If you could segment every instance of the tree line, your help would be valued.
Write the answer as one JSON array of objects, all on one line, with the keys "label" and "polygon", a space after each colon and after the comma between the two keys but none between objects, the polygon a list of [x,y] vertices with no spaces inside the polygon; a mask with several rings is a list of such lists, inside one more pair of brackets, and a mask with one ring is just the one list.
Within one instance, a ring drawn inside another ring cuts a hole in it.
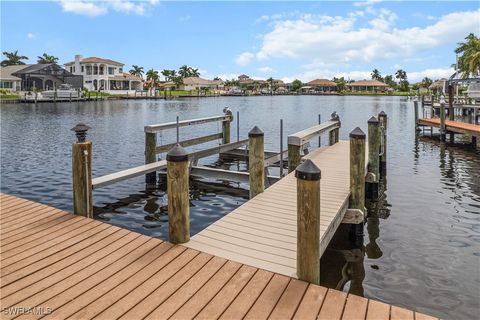
[{"label": "tree line", "polygon": [[[25,60],[29,60],[30,59],[26,56],[20,55],[18,54],[18,50],[10,52],[5,51],[1,53],[7,58],[3,60],[0,63],[2,67],[14,65],[23,65],[27,64],[23,61]],[[43,55],[37,57],[37,63],[42,64],[57,63],[59,59],[59,58],[52,55],[46,54],[48,53],[43,53]]]},{"label": "tree line", "polygon": [[[182,65],[178,70],[172,69],[164,69],[159,72],[164,76],[166,81],[171,81],[177,86],[182,84],[184,78],[191,77],[199,77],[200,73],[198,69],[186,65]],[[156,86],[159,82],[160,77],[158,70],[150,69],[144,73],[144,68],[140,66],[136,65],[132,65],[132,68],[129,73],[143,79],[143,75],[145,74],[147,80],[151,81],[150,87]]]}]

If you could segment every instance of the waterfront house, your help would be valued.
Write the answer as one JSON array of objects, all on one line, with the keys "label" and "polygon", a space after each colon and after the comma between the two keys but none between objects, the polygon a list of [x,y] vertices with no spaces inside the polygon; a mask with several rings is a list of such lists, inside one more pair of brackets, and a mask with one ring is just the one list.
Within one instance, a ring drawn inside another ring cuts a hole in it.
[{"label": "waterfront house", "polygon": [[180,85],[180,90],[184,90],[188,91],[193,90],[209,89],[216,90],[223,89],[225,83],[221,80],[211,80],[205,79],[198,77],[187,77],[183,79],[183,84]]},{"label": "waterfront house", "polygon": [[376,80],[361,80],[359,81],[355,81],[351,83],[347,84],[347,87],[350,91],[355,92],[384,92],[388,90],[389,86],[386,84],[380,81]]},{"label": "waterfront house", "polygon": [[446,89],[448,85],[447,82],[449,82],[445,79],[441,79],[433,82],[428,88],[432,93],[439,94],[444,94],[446,93]]},{"label": "waterfront house", "polygon": [[123,72],[124,64],[110,59],[94,57],[83,58],[81,55],[76,55],[74,61],[65,63],[65,69],[75,75],[83,75],[83,87],[89,90],[95,91],[99,90],[110,93],[125,93],[143,89],[143,79],[133,75]]},{"label": "waterfront house", "polygon": [[69,84],[74,88],[80,89],[82,87],[83,79],[82,75],[74,75],[55,63],[51,63],[49,64],[34,64],[18,65],[2,67],[0,79],[2,88],[12,91],[31,91],[36,90],[40,91],[53,89],[57,87],[61,84]]},{"label": "waterfront house", "polygon": [[310,87],[309,90],[313,90],[317,92],[336,92],[337,90],[337,86],[335,82],[325,79],[316,79],[306,83],[306,87]]}]

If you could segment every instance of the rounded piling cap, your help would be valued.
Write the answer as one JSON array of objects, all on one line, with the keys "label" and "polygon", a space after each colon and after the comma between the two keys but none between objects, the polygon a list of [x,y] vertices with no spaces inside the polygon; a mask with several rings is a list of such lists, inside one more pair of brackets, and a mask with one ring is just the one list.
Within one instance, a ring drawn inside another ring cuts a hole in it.
[{"label": "rounded piling cap", "polygon": [[368,121],[368,123],[377,124],[379,123],[378,119],[374,116],[372,116]]},{"label": "rounded piling cap", "polygon": [[366,137],[365,133],[358,127],[357,127],[351,131],[349,135],[350,138],[361,139],[365,139]]},{"label": "rounded piling cap", "polygon": [[387,115],[383,110],[379,113],[379,117],[386,117]]},{"label": "rounded piling cap", "polygon": [[257,126],[254,126],[250,131],[248,134],[248,137],[259,137],[264,136],[264,132]]},{"label": "rounded piling cap", "polygon": [[321,171],[312,161],[308,159],[296,168],[295,173],[295,177],[302,180],[306,180],[313,181],[320,180],[321,176]]},{"label": "rounded piling cap", "polygon": [[86,134],[89,129],[91,129],[88,125],[81,123],[80,123],[75,126],[76,127],[71,128],[71,131],[74,131],[78,140],[78,142],[85,142],[86,140]]},{"label": "rounded piling cap", "polygon": [[167,161],[176,162],[188,161],[188,154],[184,148],[179,144],[178,143],[167,153],[166,158]]}]

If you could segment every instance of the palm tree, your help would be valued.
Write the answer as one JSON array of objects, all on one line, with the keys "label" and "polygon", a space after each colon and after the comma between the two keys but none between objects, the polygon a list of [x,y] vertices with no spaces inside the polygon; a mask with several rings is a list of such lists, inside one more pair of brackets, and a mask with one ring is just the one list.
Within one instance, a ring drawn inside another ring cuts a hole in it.
[{"label": "palm tree", "polygon": [[131,74],[135,76],[139,77],[143,79],[144,69],[144,68],[137,65],[132,65],[132,69],[128,72]]},{"label": "palm tree", "polygon": [[270,88],[271,95],[273,95],[273,85],[274,79],[271,77],[267,79],[268,84],[269,82]]},{"label": "palm tree", "polygon": [[199,77],[200,75],[199,70],[195,68],[189,67],[189,76],[194,77]]},{"label": "palm tree", "polygon": [[463,78],[467,78],[471,75],[475,77],[480,74],[480,38],[476,37],[472,32],[464,39],[467,41],[458,43],[458,47],[455,49],[455,53],[462,54],[458,60],[458,68],[463,75]]},{"label": "palm tree", "polygon": [[430,79],[431,78],[426,77],[421,81],[421,83],[422,87],[427,88],[434,82]]},{"label": "palm tree", "polygon": [[25,65],[25,62],[21,61],[24,60],[28,60],[28,57],[24,56],[19,56],[18,54],[18,50],[17,50],[13,52],[3,52],[3,55],[7,57],[8,58],[2,61],[1,61],[0,65],[2,66],[21,65]]},{"label": "palm tree", "polygon": [[189,77],[190,73],[189,67],[186,65],[184,65],[180,67],[178,72],[181,77],[184,78]]},{"label": "palm tree", "polygon": [[49,54],[45,53],[42,56],[38,56],[37,59],[37,63],[41,64],[45,64],[56,63],[58,62],[59,58],[52,55],[47,55]]},{"label": "palm tree", "polygon": [[151,88],[155,86],[159,78],[159,76],[158,71],[154,70],[155,69],[151,69],[146,72],[147,81],[148,80],[152,81],[151,82],[150,86]]},{"label": "palm tree", "polygon": [[396,71],[395,76],[400,82],[406,80],[407,78],[406,72],[404,70],[400,69]]},{"label": "palm tree", "polygon": [[382,79],[381,74],[379,70],[375,68],[372,72],[371,75],[372,80],[375,80],[382,81]]}]

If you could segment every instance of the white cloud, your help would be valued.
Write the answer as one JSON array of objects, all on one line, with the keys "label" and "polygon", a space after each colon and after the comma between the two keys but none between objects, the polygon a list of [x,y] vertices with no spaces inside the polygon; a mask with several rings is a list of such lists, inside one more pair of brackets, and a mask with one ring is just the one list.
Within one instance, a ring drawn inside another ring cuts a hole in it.
[{"label": "white cloud", "polygon": [[184,22],[188,21],[192,18],[191,17],[188,13],[187,15],[181,16],[179,19],[179,21]]},{"label": "white cloud", "polygon": [[60,3],[63,9],[63,11],[77,14],[84,15],[91,17],[95,17],[107,13],[108,9],[104,6],[98,5],[92,2],[84,1],[76,1],[60,0]]},{"label": "white cloud", "polygon": [[235,59],[235,61],[236,63],[241,66],[244,66],[248,65],[253,58],[255,56],[251,53],[249,52],[245,52],[241,54]]},{"label": "white cloud", "polygon": [[36,37],[37,36],[33,33],[29,32],[28,34],[27,32],[27,38],[32,39]]},{"label": "white cloud", "polygon": [[263,73],[275,72],[273,71],[276,71],[272,68],[267,66],[263,67],[261,67],[257,69],[259,71]]},{"label": "white cloud", "polygon": [[421,52],[449,43],[455,42],[474,30],[478,29],[478,25],[480,10],[451,13],[441,17],[438,21],[426,27],[396,28],[392,29],[392,25],[396,18],[396,14],[384,9],[371,11],[377,15],[375,19],[369,22],[376,27],[368,27],[354,28],[355,18],[351,16],[343,17],[319,16],[305,15],[301,18],[276,22],[272,31],[264,35],[261,48],[256,54],[257,59],[282,58],[315,59],[332,63],[343,64],[353,60],[366,61],[373,61],[396,58],[406,59],[414,56]]},{"label": "white cloud", "polygon": [[416,82],[420,82],[423,78],[428,77],[434,80],[440,79],[443,78],[449,78],[454,72],[453,68],[451,67],[446,67],[442,68],[438,68],[428,69],[421,71],[411,72],[407,72],[407,76],[409,81],[412,83]]},{"label": "white cloud", "polygon": [[371,6],[377,3],[379,3],[383,0],[368,0],[364,1],[354,2],[353,5],[357,7],[362,7]]},{"label": "white cloud", "polygon": [[157,0],[133,0],[131,1],[117,0],[99,1],[83,0],[59,0],[59,2],[64,11],[66,12],[93,17],[101,16],[107,13],[111,10],[126,14],[146,15],[151,7],[156,5],[160,2]]}]

